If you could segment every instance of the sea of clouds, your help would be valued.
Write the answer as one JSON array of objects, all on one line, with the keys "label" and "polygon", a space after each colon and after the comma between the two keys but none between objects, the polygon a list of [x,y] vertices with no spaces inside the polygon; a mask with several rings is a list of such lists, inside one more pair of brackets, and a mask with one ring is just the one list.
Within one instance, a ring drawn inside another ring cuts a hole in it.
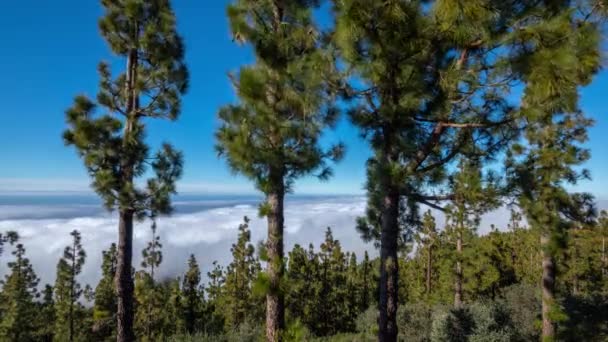
[{"label": "sea of clouds", "polygon": [[[18,232],[27,254],[43,284],[54,282],[57,263],[65,248],[71,241],[70,232],[76,229],[81,232],[83,245],[87,254],[86,263],[80,278],[82,282],[95,285],[99,278],[102,250],[107,249],[117,236],[117,216],[106,212],[97,203],[73,203],[63,198],[56,203],[51,199],[45,199],[44,204],[0,204],[0,232],[14,230]],[[250,226],[253,244],[263,239],[266,232],[265,221],[257,216],[259,199],[245,198],[202,199],[176,200],[176,213],[170,217],[162,217],[157,220],[158,230],[163,246],[163,262],[159,271],[159,277],[180,275],[184,272],[188,256],[194,253],[205,274],[210,268],[214,260],[225,266],[231,261],[230,248],[237,238],[238,227],[246,216],[251,219]],[[355,251],[359,256],[366,250],[375,255],[373,246],[362,242],[354,228],[356,218],[364,213],[366,198],[358,197],[338,197],[296,198],[287,200],[285,214],[286,252],[296,243],[307,246],[310,242],[317,246],[323,241],[326,227],[332,227],[335,238],[339,239],[346,250]],[[151,233],[149,220],[135,224],[134,235],[134,266],[138,268],[141,261],[141,251],[150,239]],[[0,277],[6,272],[6,262],[11,259],[9,247],[0,258]]]},{"label": "sea of clouds", "polygon": [[[107,249],[117,236],[117,215],[104,211],[96,198],[73,196],[0,197],[0,232],[14,230],[18,232],[42,284],[54,282],[57,263],[65,248],[71,241],[70,232],[76,229],[80,231],[87,256],[86,263],[80,278],[83,283],[96,284],[101,275],[100,270],[102,250]],[[170,217],[158,218],[158,230],[163,246],[163,262],[158,273],[160,277],[179,276],[185,271],[187,258],[191,253],[196,256],[204,275],[211,269],[213,260],[225,266],[231,261],[230,248],[237,238],[238,227],[246,216],[251,219],[250,226],[254,245],[266,236],[266,221],[258,217],[258,205],[261,198],[249,197],[191,197],[175,199],[176,213]],[[364,214],[366,201],[364,196],[314,197],[301,197],[291,196],[286,201],[285,224],[286,253],[296,244],[307,246],[312,242],[317,250],[324,238],[326,228],[331,227],[335,238],[339,240],[345,250],[355,252],[359,258],[367,251],[374,257],[377,253],[372,243],[364,243],[355,229],[356,218]],[[151,237],[150,221],[136,223],[134,233],[134,266],[138,269],[141,261],[141,251]],[[508,209],[502,208],[484,216],[478,230],[480,234],[487,233],[493,223],[498,229],[504,229],[509,218]],[[11,258],[9,247],[0,258],[0,278],[7,272],[6,264]],[[439,229],[443,226],[444,217],[436,212]]]}]

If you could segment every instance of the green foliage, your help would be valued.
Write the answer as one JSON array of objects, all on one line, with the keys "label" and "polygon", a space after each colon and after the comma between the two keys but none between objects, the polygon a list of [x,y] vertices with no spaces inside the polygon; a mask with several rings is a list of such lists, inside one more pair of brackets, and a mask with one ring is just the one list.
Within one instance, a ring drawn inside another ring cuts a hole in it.
[{"label": "green foliage", "polygon": [[102,276],[98,284],[95,288],[95,295],[93,309],[93,335],[97,340],[104,341],[111,341],[116,339],[116,322],[115,315],[117,308],[114,278],[116,272],[117,258],[117,250],[116,246],[113,242],[109,249],[102,252],[102,261],[101,270]]},{"label": "green foliage", "polygon": [[55,337],[60,340],[71,341],[83,339],[83,314],[84,308],[79,301],[83,293],[82,285],[78,282],[77,277],[82,271],[86,258],[86,253],[82,246],[80,234],[76,229],[69,234],[72,236],[72,244],[64,249],[63,257],[59,261],[57,267],[57,274],[54,288],[55,296],[54,302],[56,315],[55,330]]},{"label": "green foliage", "polygon": [[200,310],[202,309],[202,295],[200,287],[201,275],[199,267],[195,257],[192,253],[188,261],[188,268],[184,277],[182,287],[182,291],[184,310],[184,319],[186,331],[189,333],[194,333],[196,328],[197,318],[200,314]]},{"label": "green foliage", "polygon": [[226,269],[222,305],[226,314],[225,319],[228,329],[234,329],[246,322],[259,320],[263,313],[263,301],[262,303],[263,296],[260,296],[253,292],[253,286],[261,270],[261,266],[259,261],[255,255],[255,249],[251,242],[251,233],[249,229],[249,219],[245,216],[243,224],[239,225],[239,232],[237,241],[231,248],[233,259]]},{"label": "green foliage", "polygon": [[286,2],[235,0],[228,8],[228,15],[235,40],[251,44],[256,55],[256,65],[242,67],[239,72],[231,77],[240,100],[239,104],[227,106],[220,110],[219,115],[222,125],[216,134],[218,152],[226,157],[231,168],[251,178],[259,189],[266,194],[284,188],[289,189],[296,178],[317,171],[320,178],[325,179],[332,174],[325,161],[341,159],[343,148],[340,144],[323,151],[318,141],[323,129],[335,123],[337,111],[332,108],[332,95],[329,91],[327,76],[333,74],[333,63],[331,57],[321,46],[320,34],[313,22],[311,4],[306,2]]},{"label": "green foliage", "polygon": [[2,290],[0,294],[0,340],[15,341],[35,341],[37,308],[34,301],[39,295],[37,288],[39,280],[34,272],[29,260],[25,255],[25,249],[22,244],[17,243],[12,253],[14,259],[8,263],[9,272],[0,283]]},{"label": "green foliage", "polygon": [[[175,18],[168,1],[103,0],[104,15],[99,23],[101,33],[114,53],[129,60],[127,70],[114,76],[108,63],[102,62],[99,67],[100,83],[96,102],[84,96],[77,96],[74,105],[65,113],[69,127],[64,134],[65,144],[75,146],[93,180],[92,186],[102,199],[108,209],[120,208],[133,210],[140,218],[148,212],[159,213],[170,213],[169,196],[175,192],[175,181],[181,176],[182,156],[168,144],[164,144],[156,155],[150,156],[149,149],[144,140],[145,132],[142,117],[176,119],[180,111],[180,95],[187,90],[188,74],[183,60],[184,54],[183,44],[176,30]],[[132,179],[145,173],[147,165],[151,165],[156,177],[148,179],[146,190],[137,189]],[[103,114],[95,116],[96,107],[103,107]]]}]

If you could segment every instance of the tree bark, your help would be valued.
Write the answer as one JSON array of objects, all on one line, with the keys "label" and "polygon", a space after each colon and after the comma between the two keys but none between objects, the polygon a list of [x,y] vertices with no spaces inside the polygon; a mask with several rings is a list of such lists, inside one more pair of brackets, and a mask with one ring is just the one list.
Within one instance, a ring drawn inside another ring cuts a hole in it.
[{"label": "tree bark", "polygon": [[462,308],[463,303],[462,294],[462,286],[463,278],[462,261],[461,263],[462,255],[462,231],[459,227],[459,231],[457,233],[456,250],[457,254],[457,258],[455,270],[454,298],[454,305],[456,309]]},{"label": "tree bark", "polygon": [[[134,212],[129,204],[120,202],[119,217],[119,231],[117,251],[117,264],[115,278],[115,285],[117,297],[117,342],[131,342],[135,340],[133,328],[134,315],[133,310],[133,299],[134,285],[132,275],[132,256],[133,222]],[[132,138],[133,130],[138,119],[137,113],[139,102],[135,85],[137,81],[138,53],[136,49],[131,49],[128,53],[126,75],[126,109],[127,115],[123,138],[123,146],[126,150]],[[130,155],[124,155],[121,162],[122,180],[122,187],[132,187],[134,177],[133,162]]]},{"label": "tree bark", "polygon": [[284,325],[284,295],[281,288],[281,281],[284,269],[283,264],[284,247],[283,242],[284,218],[284,189],[281,178],[278,188],[267,195],[267,200],[270,211],[268,215],[268,239],[267,243],[268,265],[268,272],[270,287],[266,297],[267,306],[266,321],[266,337],[268,342],[278,342],[282,340],[281,335]]},{"label": "tree bark", "polygon": [[381,223],[381,241],[380,254],[381,258],[380,267],[379,330],[379,341],[384,342],[397,342],[397,332],[396,318],[398,303],[398,238],[399,230],[398,225],[399,203],[399,194],[397,189],[389,188],[383,200],[382,216]]},{"label": "tree bark", "polygon": [[130,210],[121,210],[119,216],[119,233],[117,255],[117,265],[115,277],[115,284],[117,296],[117,342],[130,342],[134,341],[133,324],[133,294],[134,288],[132,276],[132,250],[133,228],[133,212]]},{"label": "tree bark", "polygon": [[549,251],[548,251],[549,237],[543,234],[541,237],[542,263],[542,280],[541,284],[542,290],[542,342],[550,342],[555,340],[555,324],[551,317],[552,306],[554,305],[555,297],[554,291],[555,279],[555,265],[553,257]]}]

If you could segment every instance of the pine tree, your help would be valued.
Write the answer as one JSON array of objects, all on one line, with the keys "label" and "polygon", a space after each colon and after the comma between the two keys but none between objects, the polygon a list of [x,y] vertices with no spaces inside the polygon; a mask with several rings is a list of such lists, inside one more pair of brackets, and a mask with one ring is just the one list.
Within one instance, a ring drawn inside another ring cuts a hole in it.
[{"label": "pine tree", "polygon": [[370,261],[368,252],[365,250],[364,257],[361,267],[361,280],[362,284],[361,299],[360,301],[361,305],[360,311],[362,312],[366,310],[370,307],[370,301],[373,296],[373,286],[374,280],[372,274],[372,265]]},{"label": "pine tree", "polygon": [[186,331],[191,334],[195,332],[197,327],[196,325],[201,313],[202,304],[201,299],[202,297],[200,289],[201,273],[198,264],[194,255],[192,254],[188,261],[188,269],[184,277],[182,287],[182,291],[184,311],[183,313],[184,317]]},{"label": "pine tree", "polygon": [[420,245],[419,247],[424,250],[426,254],[425,287],[427,298],[431,296],[432,292],[432,283],[434,271],[433,266],[434,257],[433,252],[437,246],[438,235],[435,220],[430,210],[428,210],[423,216],[421,230],[417,235],[417,241]]},{"label": "pine tree", "polygon": [[0,300],[0,340],[7,341],[35,341],[36,323],[36,305],[34,301],[39,295],[37,288],[39,280],[34,272],[29,260],[25,255],[25,249],[22,244],[17,243],[13,252],[14,260],[8,263],[9,272],[1,283],[2,289]]},{"label": "pine tree", "polygon": [[142,259],[141,266],[144,270],[136,273],[135,277],[135,298],[138,305],[135,315],[135,330],[140,332],[140,336],[148,341],[153,341],[158,339],[162,324],[163,314],[163,295],[156,283],[154,275],[156,270],[162,262],[162,246],[160,238],[157,234],[157,227],[155,218],[153,218],[151,228],[152,235],[150,240],[142,252]]},{"label": "pine tree", "polygon": [[[346,98],[354,101],[349,115],[372,146],[373,155],[367,163],[368,223],[376,232],[380,247],[379,341],[397,341],[396,315],[398,304],[398,253],[401,236],[412,234],[408,231],[416,225],[418,204],[423,203],[436,208],[436,201],[450,199],[450,194],[432,194],[432,190],[445,182],[447,173],[459,155],[474,156],[491,156],[501,149],[513,136],[512,111],[506,100],[506,86],[511,79],[508,68],[503,65],[510,57],[504,40],[511,30],[509,26],[528,10],[528,5],[478,0],[461,1],[342,0],[334,2],[337,20],[334,40],[347,67],[355,73],[344,89]],[[399,224],[404,217],[406,225]]]},{"label": "pine tree", "polygon": [[19,235],[15,232],[13,231],[9,231],[4,234],[0,233],[0,255],[1,257],[4,249],[4,245],[7,243],[11,245],[14,245],[19,239]]},{"label": "pine tree", "polygon": [[[175,192],[175,181],[180,177],[182,169],[182,155],[165,143],[160,151],[152,157],[144,140],[145,134],[144,118],[176,119],[180,111],[180,96],[187,88],[188,73],[183,61],[184,49],[181,39],[176,31],[175,17],[168,0],[102,0],[104,14],[99,23],[101,33],[114,53],[126,60],[126,68],[117,75],[113,75],[109,63],[101,63],[99,67],[101,82],[96,102],[84,96],[78,96],[66,115],[69,128],[64,134],[65,144],[75,146],[93,180],[92,186],[102,199],[107,209],[119,211],[118,252],[116,276],[117,308],[117,341],[133,341],[133,299],[132,256],[133,221],[154,213],[165,214],[171,212],[170,195]],[[149,164],[157,176],[148,180],[146,189],[137,188],[135,180],[144,174]],[[97,106],[103,108],[103,114],[95,114]]]},{"label": "pine tree", "polygon": [[54,290],[51,285],[47,284],[42,292],[42,301],[39,305],[38,317],[36,320],[38,324],[37,335],[36,339],[43,342],[51,342],[54,340],[55,332],[55,321],[56,317],[54,297]]},{"label": "pine tree", "polygon": [[226,323],[228,327],[233,329],[253,318],[256,309],[255,306],[261,304],[254,301],[252,290],[254,282],[258,275],[260,268],[260,264],[255,255],[255,249],[251,242],[251,233],[249,229],[249,219],[245,216],[243,224],[239,225],[239,230],[237,243],[232,245],[231,250],[233,261],[227,266],[225,277],[225,297]]},{"label": "pine tree", "polygon": [[55,303],[56,319],[55,332],[56,336],[59,340],[74,341],[80,328],[81,319],[79,298],[84,294],[80,284],[77,280],[77,276],[81,273],[86,258],[86,254],[82,246],[80,233],[76,230],[70,233],[72,240],[72,244],[64,249],[63,257],[59,261],[57,267],[57,274],[54,288],[55,294]]},{"label": "pine tree", "polygon": [[482,214],[498,207],[499,188],[495,177],[491,172],[486,178],[482,173],[479,163],[474,161],[461,161],[459,171],[450,179],[450,183],[454,197],[452,204],[447,211],[447,215],[449,223],[448,230],[453,236],[453,240],[456,248],[455,262],[454,299],[454,306],[459,309],[463,307],[463,265],[465,238],[474,236]]},{"label": "pine tree", "polygon": [[227,106],[220,110],[219,115],[222,125],[217,134],[219,153],[226,157],[232,169],[252,179],[257,187],[267,198],[260,211],[268,219],[268,234],[266,247],[268,287],[267,291],[266,328],[268,341],[278,341],[284,326],[284,294],[280,283],[284,272],[283,248],[284,212],[284,195],[292,190],[294,181],[301,177],[318,171],[318,178],[326,179],[332,174],[326,162],[340,159],[344,149],[340,144],[323,151],[318,141],[324,128],[335,123],[338,111],[331,105],[332,96],[325,80],[334,73],[331,56],[321,48],[322,38],[312,19],[312,10],[319,1],[269,0],[236,0],[228,7],[228,15],[235,40],[250,43],[255,53],[256,65],[241,68],[237,74],[231,77],[240,100],[239,104]]},{"label": "pine tree", "polygon": [[520,186],[519,203],[531,227],[540,232],[540,243],[542,255],[542,341],[554,341],[556,337],[556,322],[563,319],[564,314],[555,299],[556,257],[564,247],[568,231],[580,217],[583,196],[573,196],[567,193],[563,183],[575,183],[579,178],[588,176],[586,171],[580,172],[574,168],[589,158],[589,152],[580,146],[587,138],[587,129],[593,122],[580,110],[578,87],[588,84],[600,66],[599,36],[598,25],[578,16],[579,11],[572,10],[569,2],[549,1],[530,22],[527,33],[516,32],[516,42],[526,42],[529,47],[523,50],[517,66],[525,85],[521,114],[526,120],[525,132],[526,144],[515,146],[514,151],[521,161],[514,168],[516,181]]},{"label": "pine tree", "polygon": [[348,260],[346,274],[346,289],[345,294],[346,308],[344,326],[344,331],[355,331],[356,320],[361,312],[359,300],[361,296],[359,294],[361,290],[361,285],[359,281],[358,266],[356,255],[353,251],[352,253],[347,253],[346,260]]},{"label": "pine tree", "polygon": [[97,340],[109,341],[116,340],[116,316],[117,307],[115,286],[114,281],[117,264],[117,251],[116,244],[112,243],[109,249],[102,252],[102,263],[101,267],[102,277],[95,289],[95,294],[93,310],[93,331]]},{"label": "pine tree", "polygon": [[319,264],[317,255],[311,243],[308,250],[296,244],[288,254],[288,262],[286,272],[286,284],[290,287],[286,293],[286,309],[288,317],[291,321],[299,320],[301,323],[310,328],[314,327],[318,322],[316,315],[318,301],[317,296],[319,286]]}]

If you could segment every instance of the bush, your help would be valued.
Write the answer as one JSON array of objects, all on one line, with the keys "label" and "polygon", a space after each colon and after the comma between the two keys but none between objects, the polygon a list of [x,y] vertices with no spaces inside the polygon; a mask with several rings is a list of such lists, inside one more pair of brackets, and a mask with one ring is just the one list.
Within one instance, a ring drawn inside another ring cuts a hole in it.
[{"label": "bush", "polygon": [[[404,341],[421,342],[426,342],[430,341],[430,334],[433,318],[433,309],[430,305],[423,303],[415,303],[400,306],[398,312],[398,323],[399,339]],[[439,310],[442,308],[438,307],[434,310]]]},{"label": "bush", "polygon": [[487,303],[477,302],[460,309],[452,309],[446,312],[439,310],[434,312],[430,340],[440,342],[446,341],[459,342],[506,342],[515,341],[517,336],[516,329],[514,329],[509,315],[498,304],[493,302]]}]

